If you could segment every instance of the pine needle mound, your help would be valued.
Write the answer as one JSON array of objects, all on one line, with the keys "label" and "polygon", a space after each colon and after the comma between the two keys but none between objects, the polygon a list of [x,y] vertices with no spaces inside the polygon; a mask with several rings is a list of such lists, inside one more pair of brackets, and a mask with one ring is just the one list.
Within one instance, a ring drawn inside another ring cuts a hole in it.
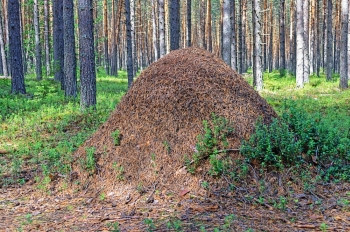
[{"label": "pine needle mound", "polygon": [[[221,59],[206,51],[198,48],[189,48],[172,52],[154,63],[141,74],[107,121],[99,129],[76,153],[73,168],[84,188],[89,188],[97,190],[117,191],[120,196],[127,194],[130,189],[135,189],[139,186],[154,186],[156,183],[166,188],[177,190],[185,187],[190,188],[198,184],[200,176],[182,172],[184,165],[184,155],[191,156],[194,151],[197,137],[203,130],[203,120],[210,120],[212,113],[225,118],[233,123],[235,131],[229,139],[229,148],[238,148],[241,140],[249,137],[257,120],[261,117],[264,122],[269,123],[276,114],[263,98],[238,74],[225,64]],[[95,148],[94,157],[96,164],[96,170],[92,173],[83,168],[87,155],[86,149]],[[119,143],[116,147],[115,134],[116,130],[118,135]]]}]

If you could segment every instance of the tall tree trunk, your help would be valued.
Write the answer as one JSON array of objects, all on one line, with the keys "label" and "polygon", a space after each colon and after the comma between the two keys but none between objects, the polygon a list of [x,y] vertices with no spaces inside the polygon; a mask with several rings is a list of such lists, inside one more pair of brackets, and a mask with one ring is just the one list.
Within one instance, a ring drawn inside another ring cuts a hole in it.
[{"label": "tall tree trunk", "polygon": [[316,45],[316,72],[317,76],[320,76],[321,58],[321,30],[320,21],[321,23],[320,15],[321,9],[320,4],[318,0],[316,0],[316,23],[317,29],[316,36],[317,40]]},{"label": "tall tree trunk", "polygon": [[206,0],[200,0],[200,33],[200,46],[205,49],[206,49],[206,15]]},{"label": "tall tree trunk", "polygon": [[222,21],[223,30],[222,39],[223,37],[222,50],[222,57],[226,64],[231,65],[231,35],[232,31],[231,24],[231,16],[230,18],[231,12],[231,5],[229,0],[223,0],[222,9],[223,7],[223,23]]},{"label": "tall tree trunk", "polygon": [[280,55],[280,75],[283,77],[286,73],[286,42],[285,23],[285,17],[284,19],[285,11],[285,0],[281,0],[280,3]]},{"label": "tall tree trunk", "polygon": [[112,10],[111,25],[111,46],[110,65],[110,75],[115,76],[117,76],[117,46],[116,35],[117,31],[116,24],[116,19],[115,4],[115,0],[112,0],[112,7],[111,12]]},{"label": "tall tree trunk", "polygon": [[53,0],[53,46],[54,52],[53,50],[54,56],[54,73],[55,73],[54,77],[56,81],[60,81],[62,90],[64,90],[64,71],[63,73],[64,65],[64,47],[63,26],[63,1],[61,0]]},{"label": "tall tree trunk", "polygon": [[39,15],[39,11],[38,0],[34,0],[34,11],[33,9],[34,14],[33,19],[34,17],[34,22],[35,40],[35,58],[36,74],[36,78],[37,80],[41,80],[42,78],[42,61],[41,59],[42,55],[40,39],[40,34]]},{"label": "tall tree trunk", "polygon": [[0,17],[0,48],[1,58],[3,73],[3,74],[6,78],[8,75],[7,63],[7,59],[5,50],[4,37],[2,19],[1,14]]},{"label": "tall tree trunk", "polygon": [[75,44],[74,11],[74,7],[73,0],[63,0],[63,8],[64,30],[64,52],[65,50],[64,57],[64,77],[65,97],[71,97],[75,98],[77,95],[77,89],[76,66],[76,59]]},{"label": "tall tree trunk", "polygon": [[165,13],[164,4],[164,0],[158,0],[158,6],[159,28],[159,41],[160,53],[160,57],[163,57],[166,53],[165,33]]},{"label": "tall tree trunk", "polygon": [[125,0],[125,7],[126,23],[127,51],[127,64],[128,82],[128,86],[129,88],[132,86],[133,80],[133,72],[134,74],[133,61],[132,40],[131,21],[130,4],[130,0]]},{"label": "tall tree trunk", "polygon": [[9,49],[10,58],[11,76],[11,93],[16,94],[25,94],[26,92],[24,81],[23,65],[22,60],[22,51],[20,25],[20,6],[18,0],[8,0],[8,17]]},{"label": "tall tree trunk", "polygon": [[235,70],[237,69],[236,49],[236,31],[235,27],[236,23],[236,5],[235,1],[230,1],[230,9],[231,15],[230,13],[231,21],[231,68]]},{"label": "tall tree trunk", "polygon": [[333,29],[332,22],[332,15],[333,5],[332,0],[327,0],[328,4],[327,5],[327,47],[326,60],[327,58],[326,70],[326,77],[328,81],[332,80],[333,68],[333,42],[332,27]]},{"label": "tall tree trunk", "polygon": [[344,89],[348,88],[348,64],[349,66],[348,59],[348,47],[347,49],[348,43],[348,33],[349,27],[348,29],[349,17],[349,1],[347,0],[341,0],[341,31],[340,52],[340,89]]},{"label": "tall tree trunk", "polygon": [[261,17],[260,0],[252,0],[253,8],[253,43],[254,48],[253,49],[253,79],[254,85],[259,92],[263,89],[262,66],[261,47]]},{"label": "tall tree trunk", "polygon": [[192,43],[191,39],[192,33],[192,12],[191,11],[192,7],[191,9],[192,2],[191,0],[187,0],[186,7],[187,5],[187,28],[186,26],[187,30],[186,35],[187,46],[190,47],[191,47]]},{"label": "tall tree trunk", "polygon": [[154,57],[154,61],[158,60],[158,49],[157,32],[156,15],[156,0],[152,0],[152,37],[153,45]]},{"label": "tall tree trunk", "polygon": [[211,0],[207,0],[207,11],[206,28],[206,40],[207,50],[211,52],[212,52],[212,27],[211,10]]},{"label": "tall tree trunk", "polygon": [[49,11],[49,0],[44,0],[44,33],[45,51],[45,58],[46,70],[46,74],[48,77],[51,73],[50,60],[50,28],[49,24],[50,20]]},{"label": "tall tree trunk", "polygon": [[242,75],[243,71],[243,27],[242,29],[243,25],[243,1],[239,1],[239,17],[238,24],[239,22],[238,29],[239,38],[238,51],[238,55],[239,63],[238,67],[240,68],[238,70]]},{"label": "tall tree trunk", "polygon": [[135,22],[135,0],[130,0],[130,14],[131,30],[131,34],[132,50],[133,68],[133,76],[136,76],[136,73],[138,69],[137,64],[137,56],[136,43],[136,39]]},{"label": "tall tree trunk", "polygon": [[104,65],[106,74],[108,75],[110,74],[109,65],[109,53],[108,42],[109,44],[108,37],[108,15],[107,4],[107,0],[104,0],[103,3],[103,25],[104,47]]},{"label": "tall tree trunk", "polygon": [[301,89],[304,85],[304,48],[305,50],[304,41],[304,37],[303,10],[303,0],[296,0],[296,5],[297,21],[297,25],[296,29],[297,33],[296,44],[297,42],[296,62],[297,69],[296,70],[296,77],[297,87]]},{"label": "tall tree trunk", "polygon": [[95,65],[94,42],[94,34],[93,9],[93,5],[92,0],[78,0],[78,7],[79,29],[79,50],[80,70],[81,92],[81,101],[80,99],[81,108],[84,109],[96,106],[96,74]]},{"label": "tall tree trunk", "polygon": [[180,43],[180,2],[177,0],[170,0],[170,10],[169,8],[170,14],[170,50],[175,50],[179,49]]},{"label": "tall tree trunk", "polygon": [[304,34],[304,78],[304,83],[309,83],[310,70],[309,55],[309,12],[310,0],[303,0],[303,8],[304,12],[303,12]]}]

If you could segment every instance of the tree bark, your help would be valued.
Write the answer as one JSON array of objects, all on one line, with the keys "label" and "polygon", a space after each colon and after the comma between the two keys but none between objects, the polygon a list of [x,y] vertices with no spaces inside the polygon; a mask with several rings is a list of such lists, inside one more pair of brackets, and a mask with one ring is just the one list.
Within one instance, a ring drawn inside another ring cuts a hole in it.
[{"label": "tree bark", "polygon": [[34,21],[35,40],[35,53],[36,79],[38,80],[42,80],[42,58],[41,60],[42,55],[40,39],[40,34],[39,15],[39,11],[38,0],[34,0],[34,11],[33,9],[34,15],[33,17]]},{"label": "tree bark", "polygon": [[54,58],[54,79],[57,81],[61,82],[61,89],[64,90],[64,70],[63,72],[64,66],[64,47],[63,26],[63,1],[61,0],[53,0],[53,46],[54,52],[53,50]]},{"label": "tree bark", "polygon": [[253,72],[254,86],[256,87],[257,91],[261,91],[263,88],[262,68],[261,45],[261,17],[260,0],[252,0],[253,8],[253,43],[254,48],[253,49]]},{"label": "tree bark", "polygon": [[348,59],[348,47],[347,49],[348,43],[348,33],[349,27],[348,29],[349,13],[349,1],[347,0],[341,0],[341,31],[340,52],[340,89],[344,89],[348,88],[348,64],[349,66]]},{"label": "tree bark", "polygon": [[230,19],[231,11],[231,5],[229,0],[223,0],[222,9],[223,7],[223,23],[222,21],[223,30],[222,39],[223,37],[222,50],[222,57],[226,64],[231,65],[231,35],[232,31],[231,24],[231,17]]},{"label": "tree bark", "polygon": [[82,110],[91,107],[95,107],[96,103],[96,74],[95,65],[94,42],[94,32],[93,28],[94,24],[93,19],[93,7],[92,0],[78,0],[78,7],[79,29],[79,47],[80,69],[81,93],[81,99],[80,101]]},{"label": "tree bark", "polygon": [[45,56],[46,70],[46,74],[48,77],[51,73],[50,60],[50,29],[49,24],[50,20],[49,11],[49,0],[44,0],[44,32],[45,50]]},{"label": "tree bark", "polygon": [[236,23],[236,5],[235,1],[230,1],[230,7],[231,15],[230,13],[231,21],[231,68],[235,70],[237,69],[236,49],[236,31],[235,27]]},{"label": "tree bark", "polygon": [[326,68],[326,77],[328,81],[332,80],[333,68],[333,42],[332,27],[333,29],[332,22],[332,17],[333,5],[332,0],[327,0],[327,37],[326,35],[327,41],[327,50],[326,57],[327,61]]},{"label": "tree bark", "polygon": [[154,57],[154,61],[158,60],[158,49],[157,32],[156,15],[156,0],[152,0],[152,37],[153,45]]},{"label": "tree bark", "polygon": [[303,10],[304,10],[303,14],[304,32],[304,72],[303,76],[304,80],[304,83],[309,83],[310,70],[309,55],[309,8],[310,0],[303,0]]},{"label": "tree bark", "polygon": [[286,65],[285,46],[285,0],[281,0],[280,3],[280,33],[279,31],[280,37],[280,49],[279,53],[280,57],[280,62],[279,66],[280,70],[280,74],[282,77],[285,76]]},{"label": "tree bark", "polygon": [[126,23],[127,51],[127,63],[128,83],[128,87],[131,88],[133,81],[133,60],[132,41],[131,21],[130,6],[130,0],[125,0],[125,7]]},{"label": "tree bark", "polygon": [[191,18],[192,14],[192,7],[191,9],[192,2],[191,0],[187,0],[186,6],[187,8],[187,25],[186,30],[187,28],[186,35],[186,39],[188,48],[189,47],[191,47],[192,43],[191,37],[192,35],[192,16]]},{"label": "tree bark", "polygon": [[164,0],[158,0],[158,7],[159,27],[159,42],[160,54],[160,58],[164,56],[166,53],[165,36],[165,15],[164,4]]},{"label": "tree bark", "polygon": [[0,48],[1,58],[3,73],[3,74],[6,78],[8,76],[7,61],[6,53],[5,49],[4,38],[2,19],[2,18],[0,14]]},{"label": "tree bark", "polygon": [[65,97],[71,97],[75,98],[77,95],[77,89],[76,66],[76,62],[75,41],[74,18],[74,7],[73,0],[63,0],[63,8],[64,30],[64,52],[65,50],[64,57],[64,77]]},{"label": "tree bark", "polygon": [[297,65],[296,72],[296,77],[297,87],[301,89],[304,85],[304,48],[305,50],[304,42],[304,38],[303,17],[303,0],[296,0],[296,4],[297,22],[297,28],[296,26],[297,36],[296,41],[297,45],[296,60]]},{"label": "tree bark", "polygon": [[108,15],[107,4],[107,0],[104,0],[103,3],[103,27],[104,45],[104,65],[106,74],[108,75],[110,74],[109,59],[109,53],[108,42],[109,44],[108,37]]},{"label": "tree bark", "polygon": [[170,15],[170,51],[179,49],[180,45],[180,4],[179,0],[170,0],[170,5],[169,9]]},{"label": "tree bark", "polygon": [[20,6],[18,0],[8,0],[8,17],[9,49],[10,58],[11,76],[11,94],[25,94],[26,92],[24,81],[23,63],[22,56],[21,34],[20,29],[21,31],[20,22]]},{"label": "tree bark", "polygon": [[207,9],[206,30],[206,40],[207,50],[211,52],[212,52],[212,28],[211,11],[211,0],[207,0]]}]

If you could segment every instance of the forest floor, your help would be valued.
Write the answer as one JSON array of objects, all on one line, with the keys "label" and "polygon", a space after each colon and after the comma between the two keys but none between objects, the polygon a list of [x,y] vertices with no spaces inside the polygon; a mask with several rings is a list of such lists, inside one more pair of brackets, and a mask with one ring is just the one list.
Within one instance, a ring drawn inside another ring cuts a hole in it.
[{"label": "forest floor", "polygon": [[[10,88],[10,79],[0,79],[0,231],[225,231],[350,231],[350,184],[342,181],[325,182],[312,175],[312,170],[307,170],[300,175],[299,192],[288,192],[289,182],[279,181],[287,179],[281,174],[277,175],[278,186],[286,190],[269,196],[250,191],[246,186],[254,184],[266,189],[275,188],[269,182],[245,183],[230,192],[219,192],[212,188],[200,196],[187,192],[168,194],[153,188],[132,197],[138,198],[145,203],[131,211],[126,199],[114,199],[106,193],[92,195],[88,193],[75,194],[69,191],[69,184],[61,181],[59,186],[54,185],[68,176],[69,166],[73,153],[108,117],[127,90],[126,72],[121,72],[118,78],[109,77],[100,72],[97,83],[98,95],[98,111],[80,112],[78,100],[70,101],[64,99],[64,94],[53,80],[45,80],[38,82],[32,77],[27,77],[28,94],[21,96],[9,96]],[[290,76],[282,78],[276,72],[264,75],[266,88],[261,94],[279,114],[285,101],[292,101],[310,114],[319,113],[335,127],[350,128],[350,91],[339,91],[337,76],[334,82],[324,82],[325,78],[311,77],[310,83],[303,89],[295,89],[295,79]],[[246,79],[251,83],[251,75],[247,74]],[[272,173],[267,179],[277,179]],[[152,195],[152,202],[147,202]],[[212,195],[216,196],[213,201]]]}]

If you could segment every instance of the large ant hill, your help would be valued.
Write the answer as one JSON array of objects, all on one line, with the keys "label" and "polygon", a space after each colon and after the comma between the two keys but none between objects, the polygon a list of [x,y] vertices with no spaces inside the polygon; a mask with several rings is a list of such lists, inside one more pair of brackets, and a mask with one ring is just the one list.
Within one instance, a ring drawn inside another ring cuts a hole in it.
[{"label": "large ant hill", "polygon": [[259,118],[268,124],[276,114],[263,98],[238,74],[216,56],[204,50],[197,48],[188,48],[174,51],[155,62],[141,74],[107,121],[98,130],[76,153],[73,164],[74,176],[79,180],[81,188],[93,191],[109,191],[121,196],[125,196],[142,184],[147,187],[156,185],[160,188],[177,191],[183,188],[196,189],[203,175],[189,173],[185,166],[186,157],[191,157],[196,150],[197,139],[198,135],[203,133],[203,120],[210,122],[213,114],[221,118],[225,118],[235,129],[229,133],[227,139],[227,148],[238,149],[242,139],[248,138],[253,131],[256,122]]}]

